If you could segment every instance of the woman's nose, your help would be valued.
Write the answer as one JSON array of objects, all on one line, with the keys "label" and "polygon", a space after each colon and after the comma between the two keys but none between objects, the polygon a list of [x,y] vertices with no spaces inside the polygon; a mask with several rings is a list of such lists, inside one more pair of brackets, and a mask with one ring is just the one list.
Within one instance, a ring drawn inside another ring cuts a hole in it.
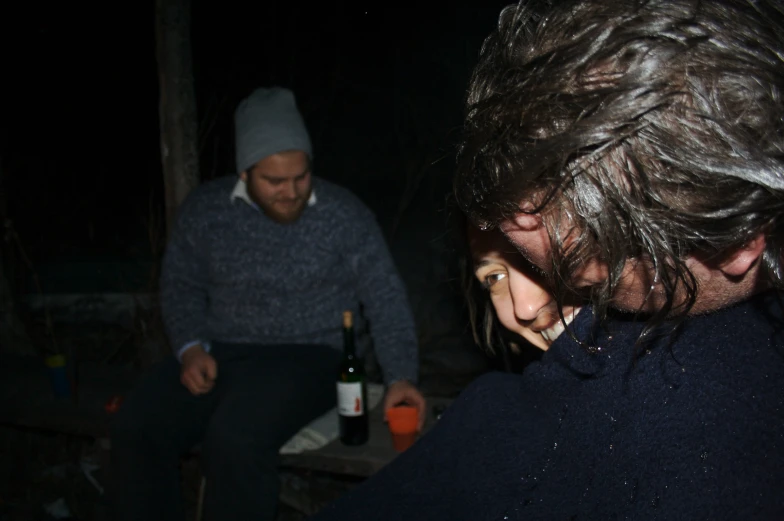
[{"label": "woman's nose", "polygon": [[522,322],[530,322],[535,320],[543,309],[548,307],[552,300],[551,294],[538,283],[522,273],[514,273],[509,275],[510,283],[510,294],[513,302],[515,317]]}]

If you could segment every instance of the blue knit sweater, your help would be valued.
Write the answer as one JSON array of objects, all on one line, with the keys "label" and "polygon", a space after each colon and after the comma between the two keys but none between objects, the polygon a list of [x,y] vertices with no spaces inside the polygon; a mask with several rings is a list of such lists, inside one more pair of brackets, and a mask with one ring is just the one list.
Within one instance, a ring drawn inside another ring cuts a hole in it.
[{"label": "blue knit sweater", "polygon": [[[601,352],[592,356],[563,334],[539,362],[528,367],[522,376],[496,373],[481,377],[465,390],[428,434],[376,475],[311,519],[315,521],[392,520],[602,520],[712,520],[784,520],[784,334],[781,305],[769,294],[721,311],[689,320],[672,349],[658,344],[633,364],[632,345],[641,326],[621,319],[609,323],[609,332],[596,333]],[[578,338],[588,338],[592,323],[590,310],[585,309],[573,322]]]},{"label": "blue knit sweater", "polygon": [[194,190],[183,204],[165,253],[161,281],[161,306],[168,335],[175,351],[193,341],[215,341],[256,344],[317,343],[342,348],[342,311],[349,309],[358,314],[360,302],[371,327],[375,350],[386,384],[400,379],[417,380],[418,354],[415,326],[405,290],[373,214],[358,198],[345,189],[313,176],[313,187],[317,202],[308,206],[296,223],[278,224],[242,198],[231,197],[238,176],[227,176],[207,183]]}]

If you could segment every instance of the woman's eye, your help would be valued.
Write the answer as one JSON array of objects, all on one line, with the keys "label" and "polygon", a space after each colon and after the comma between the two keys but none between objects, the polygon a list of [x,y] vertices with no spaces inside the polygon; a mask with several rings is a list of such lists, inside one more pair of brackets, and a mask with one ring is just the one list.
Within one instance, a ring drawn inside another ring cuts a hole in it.
[{"label": "woman's eye", "polygon": [[495,283],[501,280],[507,276],[503,273],[492,273],[487,275],[482,282],[482,286],[486,289],[490,289]]}]

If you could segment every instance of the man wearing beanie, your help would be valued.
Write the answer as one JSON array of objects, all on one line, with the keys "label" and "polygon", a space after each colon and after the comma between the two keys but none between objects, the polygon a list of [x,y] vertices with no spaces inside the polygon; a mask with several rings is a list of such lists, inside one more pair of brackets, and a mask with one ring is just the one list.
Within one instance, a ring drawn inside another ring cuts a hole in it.
[{"label": "man wearing beanie", "polygon": [[[258,89],[240,103],[235,113],[236,173],[207,183],[194,190],[182,205],[164,257],[161,281],[161,306],[166,329],[175,355],[149,372],[125,400],[112,426],[114,493],[117,518],[130,520],[183,519],[178,464],[179,455],[201,442],[206,483],[205,520],[274,520],[278,498],[278,449],[305,424],[335,406],[335,379],[342,346],[341,315],[345,309],[366,317],[372,327],[374,348],[387,386],[384,407],[406,401],[424,411],[425,401],[415,386],[418,373],[417,335],[406,292],[372,212],[352,193],[310,173],[313,159],[310,139],[292,93],[282,88]],[[360,351],[368,344],[359,338]]]}]

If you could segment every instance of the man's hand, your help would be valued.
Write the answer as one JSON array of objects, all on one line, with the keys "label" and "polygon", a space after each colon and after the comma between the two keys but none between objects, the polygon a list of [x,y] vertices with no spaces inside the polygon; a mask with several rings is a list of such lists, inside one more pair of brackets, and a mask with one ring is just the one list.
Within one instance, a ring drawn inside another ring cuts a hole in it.
[{"label": "man's hand", "polygon": [[400,380],[393,383],[388,387],[384,400],[385,421],[387,420],[386,415],[386,410],[399,404],[404,403],[417,408],[418,412],[418,429],[420,432],[424,424],[426,413],[426,400],[416,387],[407,380]]},{"label": "man's hand", "polygon": [[203,349],[202,345],[196,345],[186,350],[182,355],[181,376],[181,382],[192,394],[197,396],[209,392],[212,388],[217,375],[217,364],[215,359]]}]

